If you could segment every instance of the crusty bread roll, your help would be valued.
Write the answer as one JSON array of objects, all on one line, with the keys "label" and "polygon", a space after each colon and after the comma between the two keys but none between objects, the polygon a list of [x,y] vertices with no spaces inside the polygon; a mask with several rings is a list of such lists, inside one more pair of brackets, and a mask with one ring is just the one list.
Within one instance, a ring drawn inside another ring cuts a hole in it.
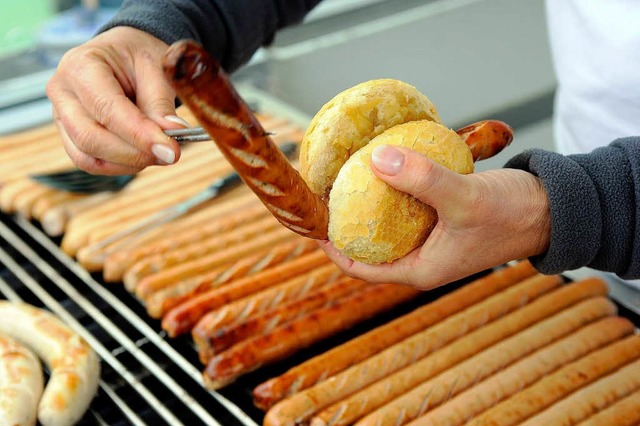
[{"label": "crusty bread roll", "polygon": [[437,214],[434,209],[412,197],[389,186],[374,175],[370,168],[371,151],[378,145],[396,145],[410,148],[459,173],[472,173],[474,168],[470,149],[458,134],[442,125],[434,105],[414,87],[400,81],[384,79],[365,82],[343,92],[327,103],[314,118],[303,140],[301,150],[301,174],[311,189],[323,198],[329,198],[329,239],[337,249],[350,258],[367,263],[379,263],[390,262],[403,256],[423,243],[437,222]]},{"label": "crusty bread roll", "polygon": [[350,157],[340,170],[330,193],[329,204],[329,238],[336,248],[352,259],[368,263],[379,263],[388,262],[403,256],[423,243],[437,222],[437,214],[435,210],[407,194],[392,188],[374,175],[370,166],[371,153],[377,145],[395,145],[410,148],[425,155],[440,164],[456,172],[464,174],[473,173],[474,165],[470,150],[456,132],[434,122],[423,120],[394,126],[377,137]]},{"label": "crusty bread roll", "polygon": [[390,79],[381,79],[364,82],[340,93],[322,107],[312,120],[304,136],[300,150],[300,172],[312,191],[326,200],[333,183],[341,167],[351,155],[387,129],[395,125],[423,119],[440,122],[439,114],[431,101],[414,87],[401,81]]}]

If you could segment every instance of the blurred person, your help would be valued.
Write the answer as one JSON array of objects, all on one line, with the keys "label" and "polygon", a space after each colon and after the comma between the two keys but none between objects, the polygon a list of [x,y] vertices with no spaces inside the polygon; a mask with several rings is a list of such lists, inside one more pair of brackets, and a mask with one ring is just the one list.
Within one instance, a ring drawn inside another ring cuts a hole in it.
[{"label": "blurred person", "polygon": [[550,44],[556,77],[558,82],[554,110],[554,139],[558,151],[563,154],[587,153],[598,147],[606,145],[617,138],[640,134],[640,9],[640,5],[635,0],[601,0],[589,1],[573,0],[557,1],[547,0],[546,5]]}]

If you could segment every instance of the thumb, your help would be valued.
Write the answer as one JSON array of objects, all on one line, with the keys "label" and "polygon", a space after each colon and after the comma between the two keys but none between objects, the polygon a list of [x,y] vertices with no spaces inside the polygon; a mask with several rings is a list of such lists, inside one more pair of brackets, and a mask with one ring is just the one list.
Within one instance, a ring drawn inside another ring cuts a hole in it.
[{"label": "thumb", "polygon": [[466,197],[468,186],[463,175],[456,173],[413,150],[396,146],[382,145],[374,148],[371,156],[373,172],[381,179],[391,186],[414,197],[442,213],[446,213],[449,207],[454,207],[466,202]]}]

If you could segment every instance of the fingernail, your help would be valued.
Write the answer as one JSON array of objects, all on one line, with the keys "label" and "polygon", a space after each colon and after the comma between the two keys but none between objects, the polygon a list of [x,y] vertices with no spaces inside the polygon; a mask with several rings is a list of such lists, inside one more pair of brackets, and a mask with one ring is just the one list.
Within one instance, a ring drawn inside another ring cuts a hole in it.
[{"label": "fingernail", "polygon": [[179,124],[185,127],[189,127],[190,125],[188,122],[181,118],[175,115],[167,115],[163,117],[163,118],[168,121]]},{"label": "fingernail", "polygon": [[400,171],[404,162],[404,154],[394,147],[385,145],[375,147],[372,153],[372,161],[377,169],[381,172],[388,175],[397,175]]},{"label": "fingernail", "polygon": [[151,150],[154,155],[161,163],[166,164],[173,164],[175,161],[175,154],[173,150],[169,147],[165,145],[161,144],[154,144]]}]

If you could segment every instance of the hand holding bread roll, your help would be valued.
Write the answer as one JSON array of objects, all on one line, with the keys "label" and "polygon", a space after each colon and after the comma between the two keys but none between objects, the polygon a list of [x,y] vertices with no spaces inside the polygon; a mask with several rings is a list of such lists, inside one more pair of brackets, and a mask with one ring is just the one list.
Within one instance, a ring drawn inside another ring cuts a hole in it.
[{"label": "hand holding bread roll", "polygon": [[374,265],[354,261],[343,255],[328,242],[322,246],[329,257],[349,276],[377,283],[381,281],[403,283],[427,290],[468,276],[514,259],[527,258],[544,252],[549,245],[550,227],[549,199],[538,178],[528,172],[512,169],[499,169],[465,175],[460,175],[409,149],[400,147],[385,146],[376,148],[372,155],[372,169],[377,177],[399,190],[412,195],[437,211],[438,220],[428,239],[419,247],[402,258],[390,263]]},{"label": "hand holding bread roll", "polygon": [[354,260],[372,264],[389,262],[402,257],[423,243],[431,232],[438,219],[436,211],[411,195],[392,188],[373,174],[370,161],[373,150],[380,145],[395,145],[409,148],[458,173],[467,174],[474,171],[473,161],[494,155],[511,142],[513,135],[510,127],[500,121],[487,121],[473,124],[455,132],[442,125],[437,110],[428,98],[411,85],[392,79],[380,79],[365,82],[341,92],[323,106],[313,119],[303,139],[300,156],[301,174],[313,192],[328,200],[329,210],[328,238],[341,253]]}]

